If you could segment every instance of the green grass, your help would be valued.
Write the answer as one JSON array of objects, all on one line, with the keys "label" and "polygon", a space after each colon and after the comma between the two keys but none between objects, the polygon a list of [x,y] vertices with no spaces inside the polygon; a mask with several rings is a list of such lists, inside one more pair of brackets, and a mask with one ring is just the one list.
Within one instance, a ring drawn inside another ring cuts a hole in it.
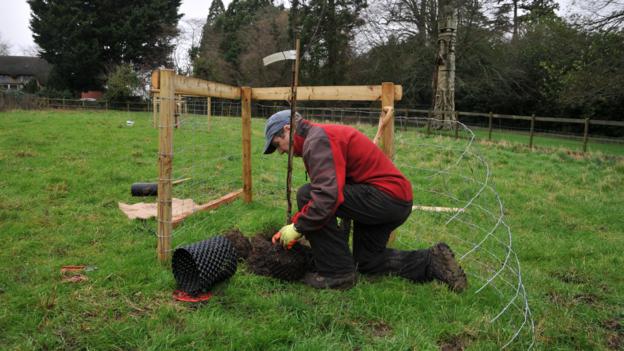
[{"label": "green grass", "polygon": [[[0,349],[75,349],[354,350],[434,350],[449,343],[474,350],[497,349],[506,342],[523,320],[522,308],[513,307],[496,322],[488,323],[515,294],[514,262],[478,295],[475,291],[498,270],[505,254],[506,229],[497,225],[498,195],[505,206],[505,222],[511,229],[535,326],[535,350],[604,349],[620,347],[624,342],[624,283],[622,251],[624,247],[624,162],[622,146],[610,145],[605,149],[590,143],[590,154],[583,155],[552,144],[532,150],[512,142],[466,144],[468,140],[426,135],[413,131],[397,133],[397,163],[413,182],[417,204],[459,207],[474,198],[486,178],[493,189],[485,188],[464,214],[445,226],[452,213],[415,212],[397,232],[396,248],[422,248],[442,239],[449,242],[461,256],[493,230],[479,251],[463,259],[472,287],[460,296],[449,292],[439,283],[416,285],[395,277],[362,281],[350,291],[317,291],[297,283],[286,283],[250,274],[243,263],[232,279],[215,287],[213,299],[200,306],[174,302],[170,296],[176,285],[170,270],[156,263],[155,221],[130,221],[117,209],[117,202],[154,201],[129,196],[130,183],[157,179],[158,130],[150,127],[150,115],[113,112],[20,111],[0,113],[0,243]],[[199,117],[188,117],[182,128],[175,131],[175,178],[192,177],[174,190],[174,196],[204,202],[240,187],[240,131],[237,119],[214,118],[209,129]],[[260,155],[263,121],[253,120],[254,203],[246,204],[239,200],[218,210],[194,215],[174,232],[174,246],[201,240],[235,227],[249,235],[283,223],[285,214],[283,197],[285,157]],[[86,273],[88,282],[62,283],[62,265],[88,264],[98,268]],[[531,333],[525,327],[510,349],[524,349],[531,343]],[[300,161],[296,160],[293,183],[296,187],[307,181]],[[367,135],[375,134],[372,128],[359,126]],[[137,122],[132,128],[124,125],[128,118]]]}]

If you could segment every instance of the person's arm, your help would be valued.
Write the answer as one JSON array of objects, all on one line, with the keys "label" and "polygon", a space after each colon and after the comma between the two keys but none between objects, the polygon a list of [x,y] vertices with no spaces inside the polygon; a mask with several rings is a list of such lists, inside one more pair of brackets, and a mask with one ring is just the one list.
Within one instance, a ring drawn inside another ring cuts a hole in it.
[{"label": "person's arm", "polygon": [[310,177],[311,193],[311,198],[306,205],[297,212],[293,218],[293,222],[297,231],[304,233],[320,229],[334,214],[339,205],[343,202],[342,192],[344,185],[345,171],[344,160],[339,151],[333,153],[329,139],[323,130],[319,128],[309,135],[304,146],[303,157]]}]

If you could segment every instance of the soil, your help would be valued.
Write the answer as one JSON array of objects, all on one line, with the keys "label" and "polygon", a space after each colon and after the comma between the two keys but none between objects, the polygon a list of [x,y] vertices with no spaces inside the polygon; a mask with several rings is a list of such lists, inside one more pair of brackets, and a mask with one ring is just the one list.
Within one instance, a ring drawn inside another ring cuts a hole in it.
[{"label": "soil", "polygon": [[285,249],[280,245],[272,245],[270,236],[265,233],[261,233],[251,238],[252,251],[248,258],[247,262],[249,270],[258,275],[268,276],[287,281],[293,281],[301,279],[306,272],[311,271],[313,267],[311,249],[298,243],[294,245],[291,249]]},{"label": "soil", "polygon": [[250,243],[249,239],[244,236],[238,229],[233,229],[223,234],[227,239],[231,241],[237,253],[238,260],[242,261],[247,259],[252,249],[251,243]]},{"label": "soil", "polygon": [[556,271],[551,273],[553,277],[554,277],[565,283],[572,284],[583,284],[591,282],[588,277],[584,276],[579,272],[575,270],[568,270],[566,271]]},{"label": "soil", "polygon": [[624,327],[618,319],[611,319],[603,321],[603,326],[607,331],[606,340],[607,347],[612,350],[621,350],[624,346]]},{"label": "soil", "polygon": [[271,229],[257,234],[250,239],[246,237],[237,229],[232,229],[223,234],[228,239],[231,241],[237,252],[239,260],[246,260],[248,268],[252,273],[288,281],[295,281],[301,279],[306,272],[313,270],[313,263],[311,251],[309,247],[297,243],[290,249],[285,249],[280,245],[272,245],[271,239],[276,230]]},{"label": "soil", "polygon": [[474,339],[473,335],[464,332],[457,335],[450,335],[442,339],[439,346],[441,351],[462,351],[466,349]]}]

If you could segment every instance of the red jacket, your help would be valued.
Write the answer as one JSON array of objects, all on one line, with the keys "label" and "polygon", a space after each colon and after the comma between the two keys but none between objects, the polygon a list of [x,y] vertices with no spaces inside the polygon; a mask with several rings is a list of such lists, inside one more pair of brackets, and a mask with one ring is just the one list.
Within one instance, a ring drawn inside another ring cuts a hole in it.
[{"label": "red jacket", "polygon": [[303,157],[304,164],[311,180],[311,200],[292,218],[297,230],[304,233],[320,229],[329,219],[333,217],[337,209],[344,201],[343,191],[345,184],[369,184],[395,198],[404,201],[412,201],[412,189],[411,184],[386,155],[365,135],[354,128],[349,126],[313,123],[303,119],[299,119],[294,137],[294,155]]}]

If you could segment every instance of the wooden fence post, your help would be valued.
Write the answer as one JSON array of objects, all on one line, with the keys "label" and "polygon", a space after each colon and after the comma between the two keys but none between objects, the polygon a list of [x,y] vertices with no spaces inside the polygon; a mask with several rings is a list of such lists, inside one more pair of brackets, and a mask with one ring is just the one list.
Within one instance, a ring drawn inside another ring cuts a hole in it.
[{"label": "wooden fence post", "polygon": [[589,123],[590,119],[589,118],[585,118],[584,127],[583,147],[583,152],[587,152],[588,136],[589,127]]},{"label": "wooden fence post", "polygon": [[158,243],[158,258],[160,262],[164,264],[170,261],[171,255],[172,211],[172,172],[173,150],[173,120],[175,109],[175,100],[174,71],[170,69],[162,69],[160,72],[160,117],[159,140],[159,172],[158,195],[158,229],[157,233]]},{"label": "wooden fence post", "polygon": [[489,118],[488,135],[488,141],[491,141],[492,133],[493,117],[493,113],[491,112],[489,112]]},{"label": "wooden fence post", "polygon": [[157,104],[158,94],[154,93],[152,96],[152,108],[153,122],[153,126],[155,129],[158,125],[157,121],[158,111]]},{"label": "wooden fence post", "polygon": [[[392,160],[394,157],[394,119],[395,113],[393,112],[382,133],[381,139],[382,143],[382,150],[386,156]],[[393,82],[383,82],[382,85],[381,108],[383,114],[383,108],[387,106],[394,108],[395,87]],[[392,244],[396,238],[395,232],[391,232],[387,244]]]},{"label": "wooden fence post", "polygon": [[456,111],[455,110],[454,133],[455,139],[458,139],[459,120],[459,113]]},{"label": "wooden fence post", "polygon": [[429,136],[430,134],[431,125],[432,113],[430,109],[428,112],[428,115],[426,127],[426,135]]},{"label": "wooden fence post", "polygon": [[530,131],[530,135],[529,148],[532,149],[533,147],[534,128],[535,124],[535,114],[532,114],[531,118]]},{"label": "wooden fence post", "polygon": [[128,113],[130,110],[129,104],[130,106],[129,102],[126,103],[127,111]]},{"label": "wooden fence post", "polygon": [[[382,151],[392,160],[394,156],[394,113],[393,113],[386,127],[383,131],[382,136]],[[394,104],[395,88],[394,83],[388,82],[382,82],[382,94],[381,109],[383,110],[384,107],[389,106],[394,108]]]},{"label": "wooden fence post", "polygon": [[242,148],[243,170],[243,185],[244,201],[248,203],[252,201],[252,180],[251,157],[251,101],[252,91],[250,87],[241,87],[241,105],[242,109],[241,113],[242,121]]},{"label": "wooden fence post", "polygon": [[207,119],[208,123],[207,127],[208,131],[210,131],[211,123],[211,113],[212,115],[211,108],[211,97],[207,97]]}]

